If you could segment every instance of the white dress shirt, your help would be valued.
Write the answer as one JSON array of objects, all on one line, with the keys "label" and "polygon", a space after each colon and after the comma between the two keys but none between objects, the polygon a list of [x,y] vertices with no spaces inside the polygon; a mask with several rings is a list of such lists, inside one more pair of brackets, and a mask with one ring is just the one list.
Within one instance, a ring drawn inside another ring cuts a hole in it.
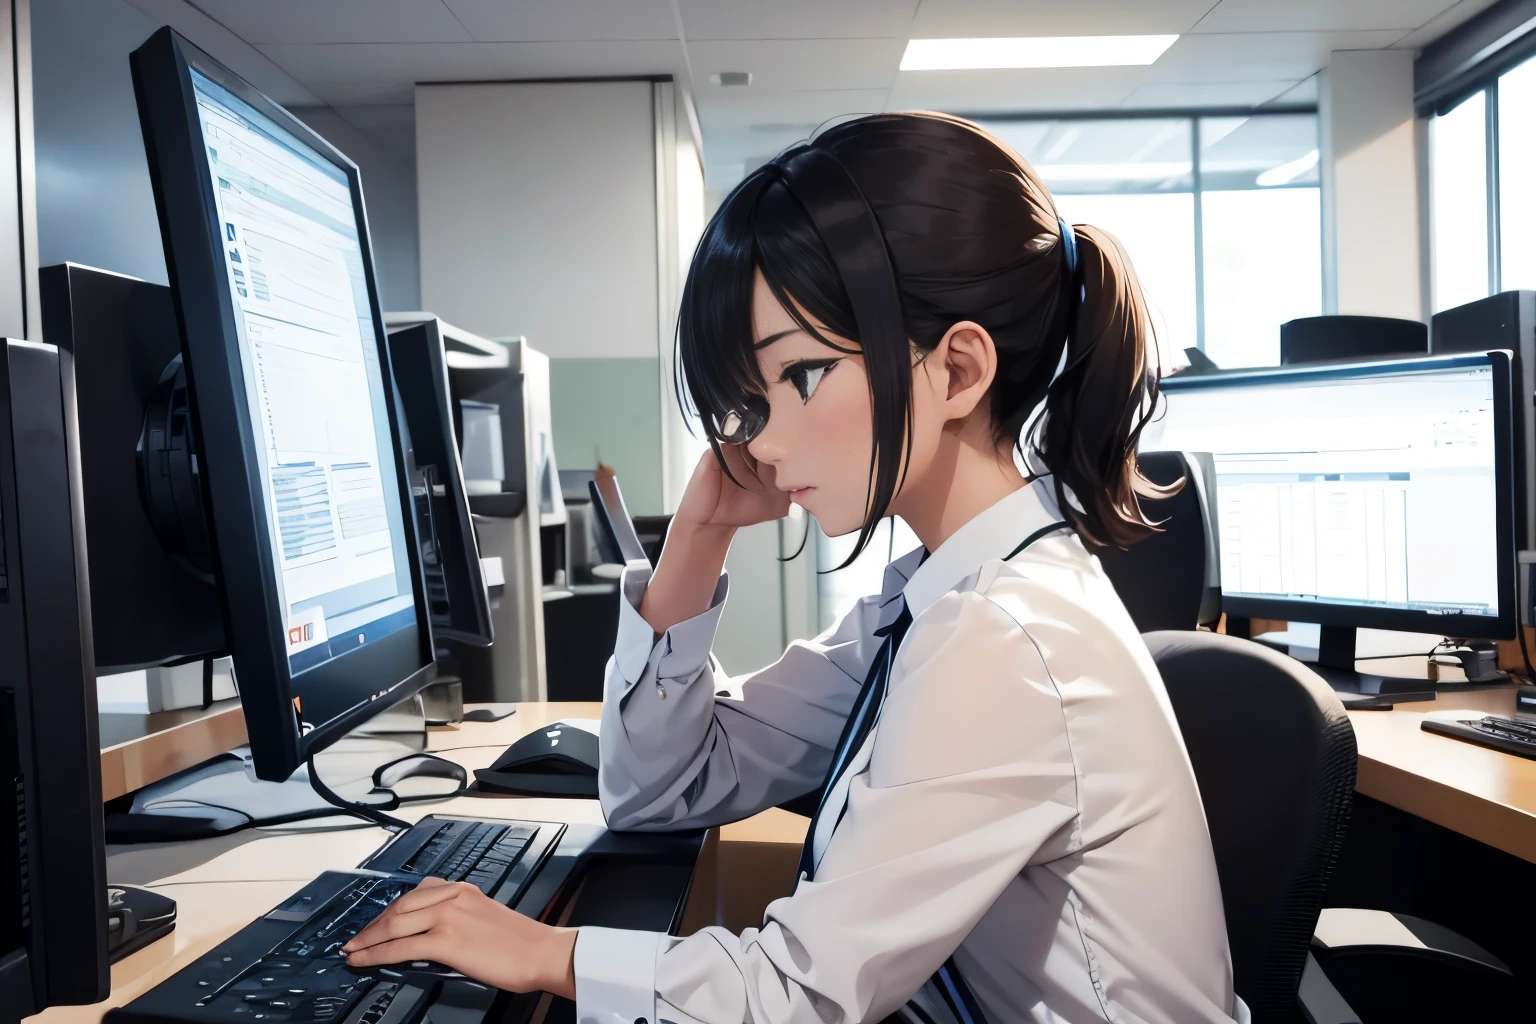
[{"label": "white dress shirt", "polygon": [[972,519],[925,560],[917,549],[888,566],[881,595],[863,598],[836,627],[812,641],[795,641],[774,665],[736,679],[722,679],[709,651],[728,586],[723,575],[709,610],[656,636],[638,612],[650,567],[634,562],[624,571],[617,650],[608,667],[601,732],[600,798],[613,829],[689,829],[737,820],[819,787],[880,640],[873,631],[897,618],[904,599],[914,619],[898,651],[876,727],[836,784],[814,840],[815,877],[768,907],[762,927],[735,934],[714,926],[682,939],[646,932],[583,927],[574,949],[579,1024],[846,1024],[879,1020],[904,1006],[951,954],[990,1024],[1022,1022],[1221,1022],[1248,1018],[1234,990],[1216,867],[1193,773],[1156,666],[1100,565],[1072,532],[1054,532],[1004,563],[1021,540],[1062,517],[1044,482],[1024,487]]}]

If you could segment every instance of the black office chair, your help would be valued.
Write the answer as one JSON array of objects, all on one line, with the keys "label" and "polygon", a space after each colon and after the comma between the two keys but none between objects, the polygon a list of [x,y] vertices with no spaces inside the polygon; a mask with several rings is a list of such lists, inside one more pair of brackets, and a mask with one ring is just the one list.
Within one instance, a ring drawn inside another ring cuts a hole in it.
[{"label": "black office chair", "polygon": [[1176,494],[1164,499],[1140,499],[1147,518],[1160,524],[1161,530],[1126,549],[1111,547],[1097,550],[1097,556],[1140,632],[1171,629],[1193,630],[1202,622],[1214,621],[1220,614],[1215,541],[1217,534],[1214,504],[1214,481],[1208,455],[1168,451],[1140,453],[1137,461],[1142,473],[1153,482],[1164,486],[1184,478],[1185,484]]},{"label": "black office chair", "polygon": [[1162,630],[1144,637],[1163,677],[1200,789],[1220,879],[1237,992],[1249,1006],[1254,1023],[1297,1021],[1299,1012],[1312,1024],[1421,1020],[1500,1019],[1512,996],[1510,970],[1485,950],[1449,929],[1406,915],[1373,910],[1320,908],[1348,821],[1358,760],[1353,730],[1333,689],[1302,663],[1254,642],[1207,632]]},{"label": "black office chair", "polygon": [[[1255,1024],[1294,1020],[1304,975],[1315,973],[1320,984],[1317,1001],[1327,1000],[1327,981],[1310,961],[1309,950],[1329,877],[1347,824],[1356,768],[1355,736],[1339,700],[1328,685],[1303,664],[1258,644],[1218,634],[1192,631],[1160,631],[1144,636],[1165,683],[1196,776],[1212,840],[1226,915],[1236,990],[1251,1010]],[[1340,1019],[1336,1013],[1308,1019]]]}]

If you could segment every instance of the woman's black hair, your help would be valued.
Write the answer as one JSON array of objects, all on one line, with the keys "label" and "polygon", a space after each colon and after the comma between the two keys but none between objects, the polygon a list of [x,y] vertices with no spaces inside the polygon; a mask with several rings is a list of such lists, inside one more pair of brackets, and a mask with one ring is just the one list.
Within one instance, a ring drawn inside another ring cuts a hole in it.
[{"label": "woman's black hair", "polygon": [[[1006,146],[970,122],[940,114],[892,112],[837,124],[750,174],[726,198],[701,237],[688,274],[678,322],[680,388],[703,419],[716,457],[720,459],[720,425],[735,416],[766,416],[766,386],[757,367],[751,307],[756,270],[798,326],[834,349],[849,350],[826,333],[858,343],[870,383],[874,422],[870,489],[864,521],[851,560],[862,551],[902,483],[911,427],[911,376],[915,358],[932,351],[955,323],[967,320],[981,324],[994,340],[999,365],[989,398],[996,441],[1012,440],[1030,463],[1049,471],[1062,513],[1088,544],[1126,546],[1157,530],[1141,511],[1136,496],[1169,492],[1141,476],[1134,461],[1139,435],[1157,398],[1155,346],[1145,302],[1129,261],[1112,235],[1083,224],[1065,233],[1049,193],[1032,169]],[[1046,407],[1024,437],[1024,427],[1043,399]]]}]

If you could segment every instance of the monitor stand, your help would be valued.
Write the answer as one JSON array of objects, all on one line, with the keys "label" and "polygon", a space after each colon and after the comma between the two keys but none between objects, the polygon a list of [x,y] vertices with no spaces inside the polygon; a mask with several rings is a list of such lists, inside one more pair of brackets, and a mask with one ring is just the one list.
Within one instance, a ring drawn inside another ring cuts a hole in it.
[{"label": "monitor stand", "polygon": [[106,896],[108,908],[108,946],[109,962],[115,963],[174,930],[177,914],[177,905],[173,899],[149,889],[126,885],[109,885]]},{"label": "monitor stand", "polygon": [[1320,630],[1317,661],[1310,666],[1338,692],[1368,695],[1433,694],[1436,688],[1434,681],[1426,677],[1402,677],[1360,672],[1356,670],[1357,627],[1321,625]]}]

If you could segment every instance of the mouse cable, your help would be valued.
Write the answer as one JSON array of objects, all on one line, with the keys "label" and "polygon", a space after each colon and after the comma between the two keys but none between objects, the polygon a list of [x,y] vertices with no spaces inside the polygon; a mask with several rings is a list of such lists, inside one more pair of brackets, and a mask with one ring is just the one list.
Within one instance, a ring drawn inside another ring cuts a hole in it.
[{"label": "mouse cable", "polygon": [[[394,831],[406,831],[413,827],[410,823],[369,805],[345,799],[329,787],[320,777],[313,755],[307,761],[308,774],[312,789],[321,797],[334,806],[350,814]],[[390,806],[398,806],[398,799]]]}]

